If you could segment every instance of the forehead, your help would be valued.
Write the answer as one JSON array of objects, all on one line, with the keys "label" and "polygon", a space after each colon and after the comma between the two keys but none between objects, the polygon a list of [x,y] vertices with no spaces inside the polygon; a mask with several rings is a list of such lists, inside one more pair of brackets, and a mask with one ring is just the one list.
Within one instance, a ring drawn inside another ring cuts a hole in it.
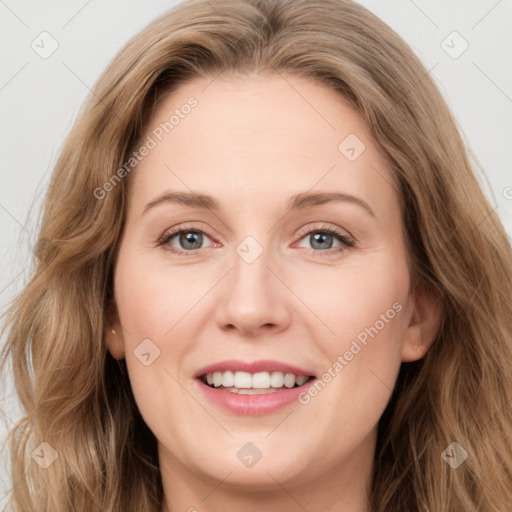
[{"label": "forehead", "polygon": [[268,207],[270,201],[286,197],[309,190],[340,191],[360,196],[382,215],[399,206],[394,183],[385,161],[362,118],[341,95],[324,84],[303,77],[267,74],[250,76],[222,75],[217,77],[197,78],[181,85],[162,101],[148,124],[143,140],[151,139],[153,148],[142,158],[135,171],[130,203],[140,211],[146,203],[166,188],[207,193],[222,200],[236,196],[239,201],[244,198],[255,206]]}]

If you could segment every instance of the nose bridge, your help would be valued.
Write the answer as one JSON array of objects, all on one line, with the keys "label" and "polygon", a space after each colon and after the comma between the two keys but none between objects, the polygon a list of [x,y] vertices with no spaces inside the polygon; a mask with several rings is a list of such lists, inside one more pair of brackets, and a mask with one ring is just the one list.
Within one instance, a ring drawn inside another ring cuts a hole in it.
[{"label": "nose bridge", "polygon": [[275,255],[269,246],[269,236],[262,244],[254,236],[248,236],[236,246],[233,260],[233,269],[227,277],[227,282],[219,303],[217,317],[221,326],[234,326],[247,335],[263,326],[267,328],[271,326],[275,329],[283,329],[289,320],[289,313],[286,303],[286,299],[283,295],[282,285],[269,268],[275,272],[276,262]]},{"label": "nose bridge", "polygon": [[267,242],[264,246],[252,236],[248,236],[236,247],[235,251],[236,255],[233,259],[234,268],[232,277],[233,285],[242,297],[248,292],[259,292],[260,294],[267,295],[269,286],[273,286],[270,281],[271,273],[267,268],[272,265],[273,258]]}]

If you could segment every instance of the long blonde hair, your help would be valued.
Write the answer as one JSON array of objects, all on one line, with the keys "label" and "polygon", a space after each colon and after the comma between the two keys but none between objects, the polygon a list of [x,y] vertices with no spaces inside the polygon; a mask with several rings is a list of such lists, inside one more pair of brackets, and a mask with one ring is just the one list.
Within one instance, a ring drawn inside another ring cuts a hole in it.
[{"label": "long blonde hair", "polygon": [[[194,77],[214,77],[221,73],[289,73],[308,77],[332,87],[362,115],[388,162],[398,184],[413,282],[427,287],[441,301],[443,318],[436,340],[424,359],[403,365],[391,400],[380,422],[370,500],[374,512],[449,511],[510,512],[512,505],[512,251],[502,224],[481,190],[454,119],[426,69],[399,36],[369,11],[350,0],[191,0],[159,17],[125,46],[102,75],[74,125],[54,169],[44,205],[37,253],[31,278],[6,313],[7,342],[2,353],[2,370],[11,360],[15,386],[25,413],[9,433],[13,485],[10,506],[22,512],[67,512],[71,510],[115,512],[130,510],[159,512],[163,495],[155,438],[139,414],[131,389],[125,363],[107,355],[104,337],[106,311],[112,300],[112,272],[125,214],[128,178],[121,180],[100,200],[95,193],[123,166],[142,134],[158,101],[178,85]],[[456,470],[443,460],[442,453],[455,441],[469,454]],[[55,450],[57,460],[43,469],[30,454],[44,442]]]}]

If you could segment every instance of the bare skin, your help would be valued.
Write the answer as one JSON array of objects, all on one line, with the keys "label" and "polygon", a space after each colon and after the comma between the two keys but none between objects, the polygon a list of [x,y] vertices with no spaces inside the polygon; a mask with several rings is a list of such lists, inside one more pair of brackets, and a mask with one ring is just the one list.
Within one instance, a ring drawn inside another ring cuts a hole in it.
[{"label": "bare skin", "polygon": [[[302,77],[262,75],[241,77],[229,76],[192,80],[173,92],[154,113],[147,135],[193,95],[198,104],[149,152],[133,172],[126,222],[115,272],[116,311],[111,314],[107,343],[112,352],[126,358],[131,383],[140,412],[158,440],[164,495],[161,512],[318,511],[368,512],[367,499],[379,419],[387,405],[402,362],[422,358],[433,341],[440,314],[434,302],[419,287],[411,291],[398,196],[388,167],[360,116],[331,89]],[[271,359],[305,368],[326,384],[320,391],[268,414],[245,416],[224,409],[205,397],[193,373],[208,364],[234,358],[249,361]],[[147,204],[169,190],[207,194],[219,201],[219,211],[164,201],[144,211]],[[353,200],[333,201],[287,212],[290,196],[303,193],[338,192],[363,200],[372,212]],[[191,239],[201,248],[191,249],[178,234],[159,246],[157,239],[174,227],[204,234]],[[262,456],[252,467],[247,467],[236,454],[250,441]],[[152,355],[157,346],[160,354],[146,366],[134,352],[145,338]],[[261,248],[261,254],[249,264],[236,249],[249,237],[258,242],[241,246],[253,254]],[[352,343],[372,326],[375,330],[357,350]],[[324,231],[335,228],[345,239]]]}]

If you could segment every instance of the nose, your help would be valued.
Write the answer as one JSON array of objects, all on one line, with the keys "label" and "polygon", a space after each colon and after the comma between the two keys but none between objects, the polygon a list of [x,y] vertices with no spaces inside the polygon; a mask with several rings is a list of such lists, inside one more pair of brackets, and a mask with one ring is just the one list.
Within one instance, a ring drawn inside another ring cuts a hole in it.
[{"label": "nose", "polygon": [[276,261],[270,261],[268,251],[264,251],[255,261],[249,262],[236,253],[233,260],[233,268],[226,277],[219,293],[218,303],[216,309],[216,322],[223,331],[237,330],[242,336],[251,337],[271,333],[275,334],[287,329],[290,323],[292,307],[292,294],[283,283],[282,277],[277,277],[280,272]]}]

